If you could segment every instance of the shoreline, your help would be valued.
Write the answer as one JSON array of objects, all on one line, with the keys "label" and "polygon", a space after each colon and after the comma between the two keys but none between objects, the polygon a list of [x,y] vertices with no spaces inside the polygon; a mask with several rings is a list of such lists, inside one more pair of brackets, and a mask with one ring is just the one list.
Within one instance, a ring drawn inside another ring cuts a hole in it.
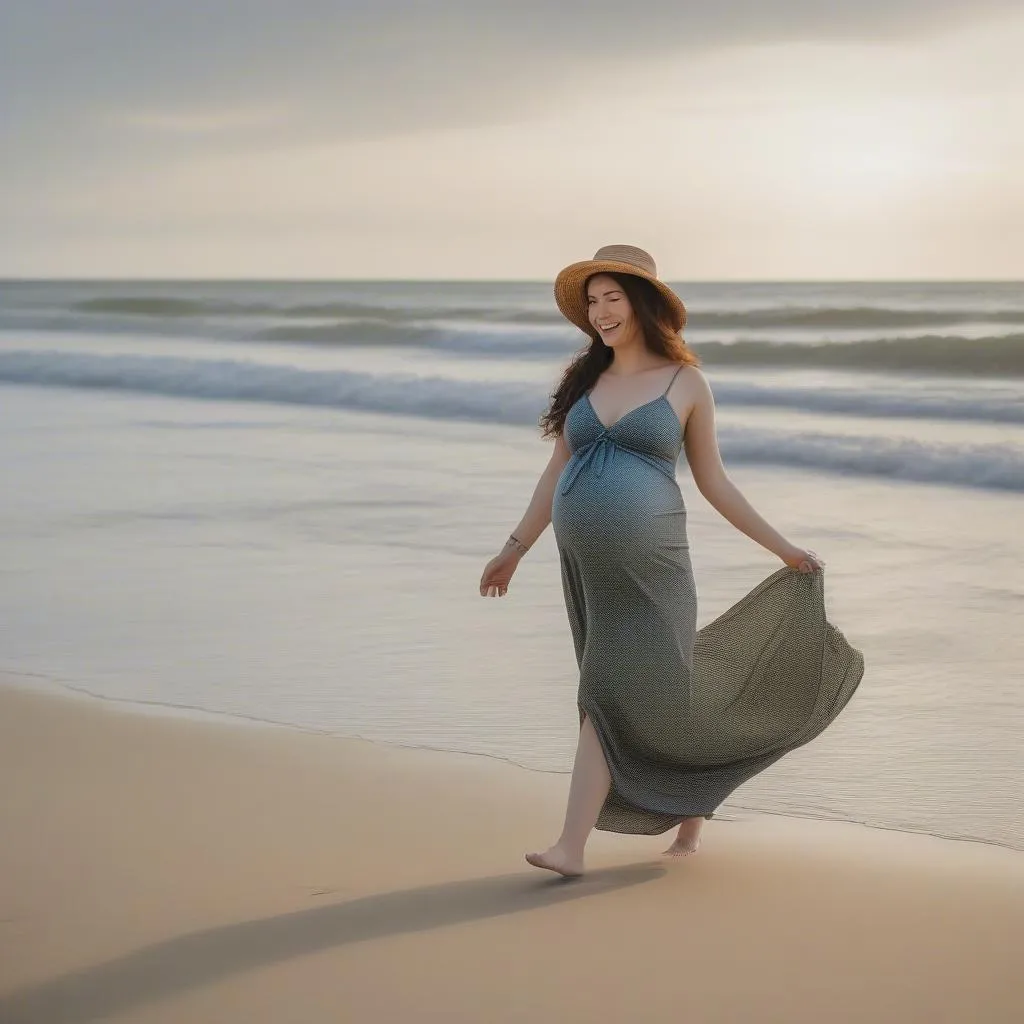
[{"label": "shoreline", "polygon": [[[287,722],[158,701],[149,701],[107,696],[43,674],[0,670],[0,694],[6,686],[16,691],[94,703],[131,715],[235,727],[260,727],[303,735],[326,737],[343,743],[361,743],[386,750],[418,751],[457,758],[478,758],[535,775],[565,780],[566,786],[572,770],[544,769],[519,762],[513,758],[485,752],[438,747],[345,734]],[[900,835],[925,837],[946,842],[995,848],[1024,856],[1024,850],[1007,843],[971,836],[947,834],[920,829],[879,824],[848,818],[809,814],[797,814],[746,805],[730,801],[725,812],[716,812],[716,821],[735,821],[765,817],[784,821],[837,824]]]},{"label": "shoreline", "polygon": [[840,823],[767,815],[709,822],[700,853],[677,862],[659,857],[669,838],[594,833],[585,878],[569,883],[526,866],[521,854],[555,835],[564,807],[566,779],[520,770],[490,758],[394,747],[283,728],[246,729],[140,712],[116,702],[47,694],[0,684],[0,769],[11,782],[0,794],[0,1018],[7,1024],[69,1024],[99,1017],[134,1022],[420,1020],[475,1022],[660,1020],[685,1002],[688,1020],[719,1024],[750,1020],[791,1024],[965,1020],[1010,1024],[1024,1017],[1017,953],[1024,942],[1024,857],[1010,849]]}]

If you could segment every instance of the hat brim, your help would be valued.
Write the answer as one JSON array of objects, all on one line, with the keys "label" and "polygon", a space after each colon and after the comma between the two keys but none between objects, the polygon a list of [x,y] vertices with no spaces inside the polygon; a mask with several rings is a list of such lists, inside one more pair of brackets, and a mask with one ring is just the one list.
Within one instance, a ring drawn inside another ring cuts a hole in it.
[{"label": "hat brim", "polygon": [[589,320],[584,285],[588,278],[599,273],[611,273],[626,274],[645,279],[657,288],[666,301],[670,311],[672,326],[675,331],[681,330],[686,323],[687,315],[685,305],[676,293],[663,282],[630,263],[602,260],[586,260],[569,265],[557,275],[554,285],[554,294],[557,306],[564,316],[588,335],[593,336],[593,328]]}]

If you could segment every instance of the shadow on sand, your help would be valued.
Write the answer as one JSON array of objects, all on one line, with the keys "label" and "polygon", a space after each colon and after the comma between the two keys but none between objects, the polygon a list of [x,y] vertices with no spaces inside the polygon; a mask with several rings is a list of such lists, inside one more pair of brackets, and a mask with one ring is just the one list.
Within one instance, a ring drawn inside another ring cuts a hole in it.
[{"label": "shadow on sand", "polygon": [[575,881],[523,873],[448,883],[368,896],[346,902],[199,931],[150,945],[135,952],[0,996],[0,1020],[7,1024],[74,1024],[108,1016],[226,978],[231,975],[348,944],[533,910],[654,880],[665,873],[665,867],[643,864],[595,871]]}]

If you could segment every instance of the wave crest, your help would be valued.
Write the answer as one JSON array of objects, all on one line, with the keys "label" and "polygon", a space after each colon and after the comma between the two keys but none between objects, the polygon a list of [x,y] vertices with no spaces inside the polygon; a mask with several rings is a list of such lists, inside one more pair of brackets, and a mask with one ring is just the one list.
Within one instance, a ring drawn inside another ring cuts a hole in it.
[{"label": "wave crest", "polygon": [[[295,367],[230,360],[201,360],[173,357],[80,354],[55,351],[0,351],[0,380],[20,384],[109,389],[192,398],[265,402],[349,409],[452,420],[536,425],[546,399],[533,384],[466,381],[341,371],[318,372]],[[718,430],[723,451],[729,459],[919,481],[1024,492],[1024,454],[1012,444],[961,444],[811,432],[767,430],[725,426]],[[876,396],[867,396],[873,401],[858,410],[863,415],[912,414],[913,400],[906,396],[889,397],[887,406]],[[1008,421],[1021,422],[1020,403],[1007,396],[1001,405],[960,403],[959,418],[968,418],[972,410],[981,419],[989,406],[1001,408]],[[727,384],[716,389],[720,401],[747,405],[772,404],[755,390],[733,389]],[[929,408],[918,405],[917,414],[940,413],[945,403],[955,410],[956,404],[940,398]],[[778,396],[778,403],[802,401],[799,393]],[[827,408],[828,395],[817,395],[818,408]],[[851,391],[839,401],[853,403]]]}]

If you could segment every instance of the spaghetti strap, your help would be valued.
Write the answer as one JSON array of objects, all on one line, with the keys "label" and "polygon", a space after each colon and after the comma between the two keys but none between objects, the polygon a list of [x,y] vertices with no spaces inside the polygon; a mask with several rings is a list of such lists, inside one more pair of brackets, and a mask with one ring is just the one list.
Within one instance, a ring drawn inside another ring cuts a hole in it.
[{"label": "spaghetti strap", "polygon": [[663,396],[667,395],[668,392],[671,388],[678,374],[683,368],[684,364],[680,364],[665,390],[663,393]]}]

